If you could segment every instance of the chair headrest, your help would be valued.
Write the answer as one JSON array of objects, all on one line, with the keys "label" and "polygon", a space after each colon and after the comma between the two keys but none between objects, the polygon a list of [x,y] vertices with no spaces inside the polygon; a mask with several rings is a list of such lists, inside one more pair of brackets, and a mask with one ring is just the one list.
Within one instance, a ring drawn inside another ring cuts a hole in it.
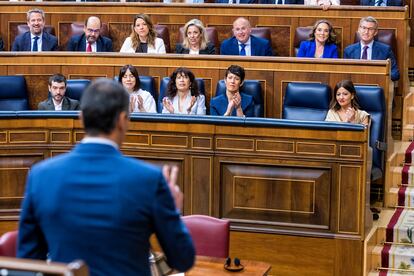
[{"label": "chair headrest", "polygon": [[68,81],[67,79],[67,84],[65,96],[66,96],[72,99],[79,100],[80,100],[83,93],[90,83],[91,81],[88,79],[69,79]]},{"label": "chair headrest", "polygon": [[157,37],[163,39],[167,54],[171,52],[170,43],[170,39],[169,30],[167,26],[166,25],[162,25],[156,24],[158,25],[154,25],[155,30],[157,34]]}]

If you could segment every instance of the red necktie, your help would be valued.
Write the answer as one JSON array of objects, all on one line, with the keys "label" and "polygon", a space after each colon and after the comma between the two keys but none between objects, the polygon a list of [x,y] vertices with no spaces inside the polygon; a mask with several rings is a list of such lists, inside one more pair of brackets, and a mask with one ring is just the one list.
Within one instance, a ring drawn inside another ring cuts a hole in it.
[{"label": "red necktie", "polygon": [[86,49],[86,52],[92,52],[91,42],[90,44],[89,41]]},{"label": "red necktie", "polygon": [[366,61],[367,57],[367,52],[368,46],[364,46],[363,48],[363,52],[361,58],[361,59],[365,59]]}]

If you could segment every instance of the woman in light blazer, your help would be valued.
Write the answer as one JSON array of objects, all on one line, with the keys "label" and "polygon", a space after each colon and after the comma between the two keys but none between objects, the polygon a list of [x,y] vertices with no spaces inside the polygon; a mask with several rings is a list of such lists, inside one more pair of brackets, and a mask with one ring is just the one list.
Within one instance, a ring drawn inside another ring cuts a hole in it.
[{"label": "woman in light blazer", "polygon": [[153,24],[149,16],[145,14],[139,14],[135,16],[133,25],[132,26],[132,31],[129,37],[127,37],[122,46],[120,52],[123,53],[166,53],[164,42],[162,39],[157,37],[155,29]]}]

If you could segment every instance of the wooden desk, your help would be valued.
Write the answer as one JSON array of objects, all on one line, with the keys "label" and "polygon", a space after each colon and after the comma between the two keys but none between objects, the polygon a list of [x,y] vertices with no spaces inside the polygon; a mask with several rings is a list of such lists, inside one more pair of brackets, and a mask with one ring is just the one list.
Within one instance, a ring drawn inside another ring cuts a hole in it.
[{"label": "wooden desk", "polygon": [[241,260],[241,264],[244,265],[244,269],[239,272],[231,272],[224,269],[224,265],[225,259],[202,256],[197,256],[196,263],[194,267],[190,271],[185,273],[186,276],[191,276],[220,275],[267,275],[271,267],[270,264],[263,262],[248,260]]}]

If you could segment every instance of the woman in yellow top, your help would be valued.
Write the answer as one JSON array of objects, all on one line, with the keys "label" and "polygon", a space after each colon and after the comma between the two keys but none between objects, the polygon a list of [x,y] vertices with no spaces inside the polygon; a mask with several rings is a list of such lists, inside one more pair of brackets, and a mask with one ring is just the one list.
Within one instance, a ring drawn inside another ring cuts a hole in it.
[{"label": "woman in yellow top", "polygon": [[331,103],[330,108],[326,117],[325,121],[329,121],[344,122],[361,124],[368,125],[370,120],[370,116],[367,112],[360,109],[357,98],[355,88],[351,80],[342,80],[336,84],[334,91],[333,96]]}]

